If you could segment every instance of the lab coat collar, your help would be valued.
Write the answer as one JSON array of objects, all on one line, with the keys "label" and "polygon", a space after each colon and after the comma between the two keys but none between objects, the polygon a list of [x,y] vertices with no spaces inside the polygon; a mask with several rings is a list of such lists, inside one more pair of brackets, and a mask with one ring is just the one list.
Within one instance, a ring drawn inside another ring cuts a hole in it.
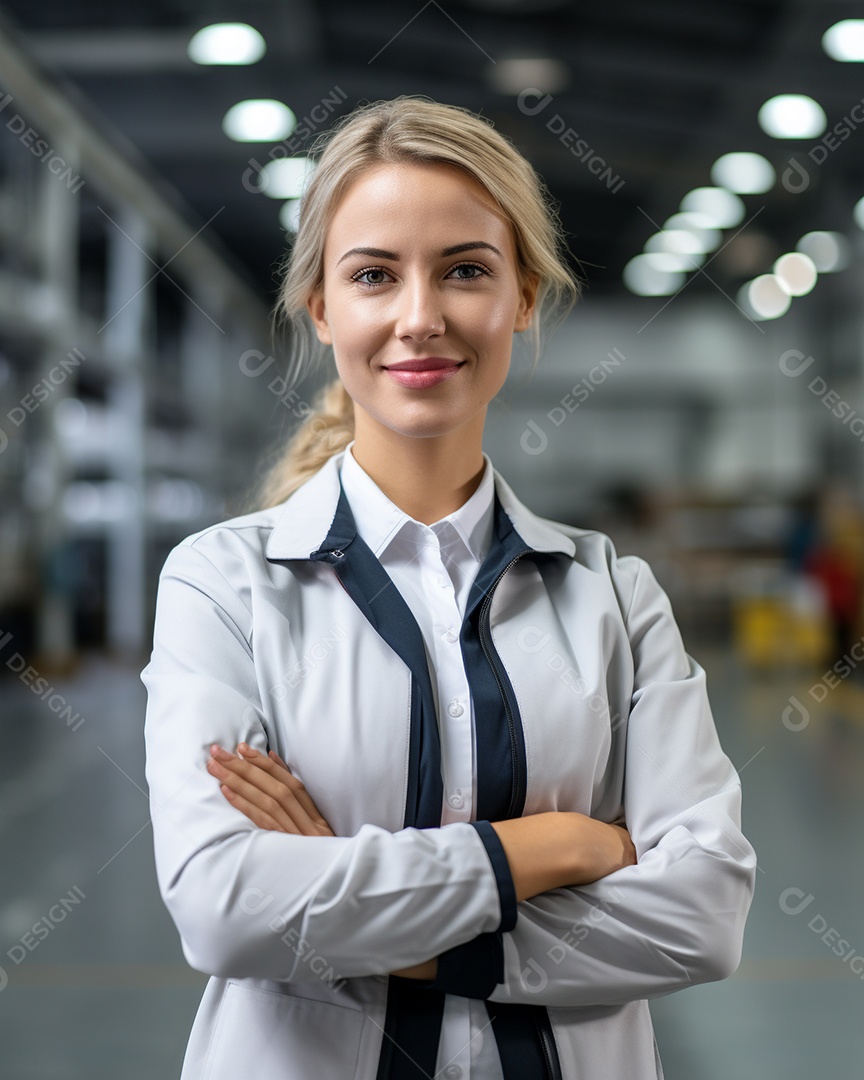
[{"label": "lab coat collar", "polygon": [[[308,559],[317,553],[329,534],[336,512],[342,490],[339,473],[345,449],[329,458],[323,466],[289,496],[277,511],[278,516],[265,550],[267,560]],[[574,541],[551,522],[536,515],[521,502],[493,465],[494,484],[499,500],[517,532],[534,551],[557,552],[573,557],[576,549]]]}]

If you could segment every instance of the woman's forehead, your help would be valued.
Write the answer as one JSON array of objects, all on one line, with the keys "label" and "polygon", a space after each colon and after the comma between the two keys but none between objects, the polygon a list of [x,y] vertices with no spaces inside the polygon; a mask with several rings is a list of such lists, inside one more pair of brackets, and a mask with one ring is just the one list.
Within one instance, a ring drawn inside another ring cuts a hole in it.
[{"label": "woman's forehead", "polygon": [[419,161],[373,162],[355,174],[347,189],[348,193],[361,183],[367,186],[385,186],[402,184],[412,187],[424,181],[437,185],[442,183],[462,186],[475,192],[488,195],[484,185],[473,175],[455,164],[441,161]]},{"label": "woman's forehead", "polygon": [[[482,240],[497,245],[506,244],[511,228],[510,221],[480,182],[453,166],[443,163],[401,163],[374,165],[359,175],[342,195],[332,215],[327,239],[335,245],[393,247],[397,242],[415,248],[419,240],[432,251],[473,240]],[[470,236],[461,234],[466,228],[472,232]],[[422,234],[417,234],[417,226],[422,224]]]}]

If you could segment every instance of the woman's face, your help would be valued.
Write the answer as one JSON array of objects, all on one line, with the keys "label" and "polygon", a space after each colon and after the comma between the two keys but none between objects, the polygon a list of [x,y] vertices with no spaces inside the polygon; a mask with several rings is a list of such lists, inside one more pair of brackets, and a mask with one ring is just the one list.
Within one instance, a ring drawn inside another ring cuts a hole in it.
[{"label": "woman's face", "polygon": [[[529,327],[536,295],[536,282],[520,283],[511,228],[483,187],[453,166],[438,163],[373,166],[350,185],[338,206],[325,239],[323,287],[307,302],[320,342],[333,345],[338,374],[354,402],[358,431],[367,418],[397,432],[414,436],[440,435],[461,427],[487,407],[505,381],[510,365],[513,333]],[[429,356],[457,362],[448,377],[427,386],[409,386],[387,371],[388,365]]]}]

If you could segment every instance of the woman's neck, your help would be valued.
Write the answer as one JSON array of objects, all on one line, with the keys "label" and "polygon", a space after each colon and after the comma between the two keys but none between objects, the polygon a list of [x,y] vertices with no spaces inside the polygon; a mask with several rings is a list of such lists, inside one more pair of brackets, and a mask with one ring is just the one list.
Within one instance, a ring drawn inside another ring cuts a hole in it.
[{"label": "woman's neck", "polygon": [[370,426],[362,423],[355,408],[355,442],[349,452],[391,501],[417,521],[430,525],[461,507],[478,488],[485,468],[482,447],[484,411],[473,421],[461,429],[441,436],[408,436],[373,422]]}]

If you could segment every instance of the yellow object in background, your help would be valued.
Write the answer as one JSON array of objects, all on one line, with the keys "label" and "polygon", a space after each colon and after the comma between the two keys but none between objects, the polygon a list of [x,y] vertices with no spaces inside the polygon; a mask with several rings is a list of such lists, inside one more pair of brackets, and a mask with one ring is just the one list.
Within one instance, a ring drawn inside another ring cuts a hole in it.
[{"label": "yellow object in background", "polygon": [[824,615],[804,610],[781,597],[762,597],[739,598],[733,606],[733,638],[736,651],[744,663],[756,667],[819,666],[829,657],[831,643],[830,628]]}]

